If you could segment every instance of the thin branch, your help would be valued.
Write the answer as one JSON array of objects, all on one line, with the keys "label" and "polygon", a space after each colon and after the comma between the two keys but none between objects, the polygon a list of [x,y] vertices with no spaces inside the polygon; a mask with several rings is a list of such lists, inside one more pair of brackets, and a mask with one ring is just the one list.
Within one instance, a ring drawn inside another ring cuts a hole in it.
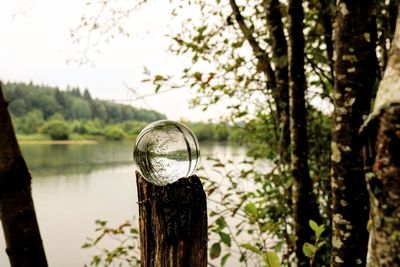
[{"label": "thin branch", "polygon": [[255,56],[258,60],[261,68],[266,75],[268,80],[267,85],[272,88],[276,88],[276,82],[274,72],[271,66],[269,58],[267,52],[262,49],[257,41],[253,36],[254,30],[248,27],[245,22],[243,17],[235,0],[230,0],[230,5],[232,9],[234,17],[239,25],[239,27],[243,34],[245,38],[249,43],[253,50]]},{"label": "thin branch", "polygon": [[323,70],[316,64],[306,55],[305,56],[306,62],[309,63],[312,69],[318,76],[321,81],[323,88],[323,97],[327,97],[331,103],[333,103],[333,99],[329,93],[329,88],[328,90],[326,83],[325,85],[324,79],[326,79],[330,84],[333,88],[333,81],[329,78],[331,77],[327,76],[325,71]]}]

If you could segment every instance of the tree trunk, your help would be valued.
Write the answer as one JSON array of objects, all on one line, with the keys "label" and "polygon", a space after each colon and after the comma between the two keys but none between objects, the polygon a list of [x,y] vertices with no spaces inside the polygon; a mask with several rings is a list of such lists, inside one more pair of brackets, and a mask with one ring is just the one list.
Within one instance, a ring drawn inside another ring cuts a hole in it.
[{"label": "tree trunk", "polygon": [[282,17],[279,0],[264,0],[264,6],[266,13],[268,29],[272,37],[272,42],[273,60],[275,67],[276,94],[275,98],[277,105],[277,111],[279,120],[280,138],[280,142],[279,146],[281,159],[285,164],[290,162],[289,148],[290,142],[290,134],[289,129],[290,125],[289,114],[289,95],[288,72],[288,53],[287,42],[284,33],[284,29],[282,21]]},{"label": "tree trunk", "polygon": [[35,267],[46,267],[47,263],[43,246],[39,230],[31,194],[31,177],[20,151],[15,135],[10,116],[7,109],[8,104],[5,100],[2,93],[1,84],[0,85],[0,183],[0,216],[6,241],[6,250],[12,267],[26,267],[30,266]]},{"label": "tree trunk", "polygon": [[[385,267],[400,266],[400,130],[400,101],[399,103],[383,110],[378,120],[378,130],[376,138],[375,149],[376,153],[373,173],[367,176],[371,198],[371,233],[368,258],[368,266],[372,267],[376,266]],[[397,90],[400,90],[397,85]]]},{"label": "tree trunk", "polygon": [[190,266],[203,267],[207,267],[207,219],[206,196],[201,183],[197,176],[193,176],[181,179],[174,183],[163,187],[156,186],[146,181],[140,174],[136,173],[139,205],[139,221],[141,249],[141,267],[185,267]]},{"label": "tree trunk", "polygon": [[306,119],[305,98],[305,87],[306,83],[304,69],[304,46],[303,23],[304,13],[303,15],[302,0],[289,0],[289,74],[290,114],[291,154],[291,169],[293,181],[293,191],[294,215],[296,238],[296,256],[298,260],[298,266],[310,266],[309,260],[304,254],[302,250],[304,243],[311,242],[313,234],[309,226],[309,220],[320,221],[320,216],[312,186],[312,181],[309,174],[308,159],[308,145]]},{"label": "tree trunk", "polygon": [[375,20],[374,0],[361,1],[339,0],[337,6],[336,26],[334,35],[335,57],[334,109],[332,131],[332,175],[333,209],[332,266],[365,266],[368,238],[367,224],[369,212],[369,207],[361,152],[362,142],[358,134],[364,116],[369,113],[371,94],[377,76],[374,33],[373,32]]},{"label": "tree trunk", "polygon": [[[333,56],[333,43],[332,39],[333,25],[333,18],[331,10],[331,6],[335,4],[335,0],[322,0],[321,3],[321,8],[319,16],[320,16],[320,21],[323,27],[324,31],[324,42],[326,46],[326,51],[328,59],[330,70],[330,79],[333,83],[334,79],[334,75]],[[329,94],[329,91],[325,93]]]},{"label": "tree trunk", "polygon": [[267,14],[269,27],[270,29],[273,41],[273,50],[275,58],[275,71],[272,67],[267,51],[261,48],[259,43],[253,35],[254,33],[254,28],[247,26],[236,2],[236,0],[229,0],[230,5],[234,16],[244,37],[250,45],[253,51],[254,56],[257,58],[259,67],[264,73],[267,79],[267,88],[271,90],[276,107],[276,112],[279,124],[279,154],[282,162],[287,163],[289,162],[289,157],[287,152],[289,149],[290,140],[289,135],[289,116],[287,70],[287,46],[283,31],[283,24],[282,24],[278,1],[274,0],[264,0],[264,6]]},{"label": "tree trunk", "polygon": [[370,237],[367,266],[384,266],[382,267],[400,266],[400,171],[400,16],[397,20],[396,31],[394,37],[387,67],[379,87],[373,111],[362,132],[363,136],[366,136],[367,143],[365,147],[366,165],[368,172],[366,177],[371,200],[371,212]]}]

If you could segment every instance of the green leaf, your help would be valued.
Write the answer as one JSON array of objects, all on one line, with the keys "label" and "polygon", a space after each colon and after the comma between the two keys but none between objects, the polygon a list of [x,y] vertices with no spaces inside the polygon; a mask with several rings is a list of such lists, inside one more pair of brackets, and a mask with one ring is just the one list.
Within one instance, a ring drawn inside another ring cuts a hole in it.
[{"label": "green leaf", "polygon": [[246,213],[255,217],[257,217],[258,213],[257,212],[257,208],[255,204],[256,203],[251,202],[247,204],[246,204],[244,208],[245,213]]},{"label": "green leaf", "polygon": [[215,259],[219,257],[221,253],[221,247],[219,243],[215,243],[211,246],[210,251],[210,257],[211,259]]},{"label": "green leaf", "polygon": [[317,244],[317,248],[321,248],[326,242],[324,241],[322,241]]},{"label": "green leaf", "polygon": [[159,83],[155,88],[155,93],[158,93],[161,88],[161,86]]},{"label": "green leaf", "polygon": [[227,234],[223,232],[218,232],[218,233],[220,237],[222,242],[225,243],[229,248],[231,245],[231,237]]},{"label": "green leaf", "polygon": [[101,260],[101,258],[97,255],[95,255],[92,260],[91,265],[99,266],[98,265],[100,264]]},{"label": "green leaf", "polygon": [[227,225],[225,219],[222,217],[220,217],[215,221],[219,228],[222,229],[226,227]]},{"label": "green leaf", "polygon": [[202,77],[202,73],[198,72],[196,72],[193,74],[194,78],[198,81],[201,81]]},{"label": "green leaf", "polygon": [[248,243],[244,243],[239,246],[242,247],[253,252],[257,254],[260,254],[261,253],[259,249],[256,247]]},{"label": "green leaf", "polygon": [[281,266],[279,257],[275,252],[271,251],[267,251],[267,252],[263,254],[263,260],[264,262],[267,267],[279,267]]},{"label": "green leaf", "polygon": [[315,221],[311,220],[309,220],[309,225],[311,229],[315,232],[318,230],[318,225]]},{"label": "green leaf", "polygon": [[315,246],[309,243],[305,243],[303,246],[302,250],[303,250],[304,255],[308,257],[312,257],[315,253],[317,249]]},{"label": "green leaf", "polygon": [[160,75],[156,75],[154,78],[155,83],[156,82],[158,81],[162,81],[166,80],[164,76]]},{"label": "green leaf", "polygon": [[320,225],[315,232],[317,239],[319,239],[321,235],[324,231],[325,230],[325,226],[324,225]]},{"label": "green leaf", "polygon": [[231,254],[229,253],[227,254],[225,254],[221,259],[221,267],[223,267],[226,263]]},{"label": "green leaf", "polygon": [[284,243],[283,241],[278,241],[280,242],[277,242],[274,248],[274,250],[278,252],[281,251],[282,247]]},{"label": "green leaf", "polygon": [[102,226],[105,226],[107,223],[107,221],[103,220],[105,221],[101,220],[97,220],[96,219],[95,224]]},{"label": "green leaf", "polygon": [[81,248],[87,248],[92,247],[92,244],[88,243],[86,243],[82,245]]},{"label": "green leaf", "polygon": [[212,217],[218,215],[218,213],[214,211],[211,211],[209,215],[211,216],[209,217]]},{"label": "green leaf", "polygon": [[310,228],[314,231],[317,239],[319,239],[321,235],[324,231],[325,229],[324,225],[318,225],[315,221],[311,220],[310,219],[309,224]]},{"label": "green leaf", "polygon": [[201,34],[207,29],[207,26],[205,25],[203,26],[201,26],[201,27],[196,30]]},{"label": "green leaf", "polygon": [[239,112],[236,114],[237,118],[243,117],[244,116],[248,114],[248,112],[246,111],[242,111],[240,112]]}]

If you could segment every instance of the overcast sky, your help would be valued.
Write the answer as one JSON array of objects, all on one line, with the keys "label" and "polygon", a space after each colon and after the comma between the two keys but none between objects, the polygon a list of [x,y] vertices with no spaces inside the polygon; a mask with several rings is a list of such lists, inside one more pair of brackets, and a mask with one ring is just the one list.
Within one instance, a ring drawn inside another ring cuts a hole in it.
[{"label": "overcast sky", "polygon": [[146,103],[142,100],[137,100],[127,88],[125,84],[135,89],[142,95],[153,93],[153,88],[140,82],[143,78],[143,66],[147,67],[155,73],[169,73],[180,70],[190,62],[189,59],[176,57],[166,52],[169,41],[166,35],[171,19],[169,1],[156,1],[157,3],[135,12],[127,22],[129,26],[127,30],[131,33],[130,37],[119,37],[112,40],[110,44],[100,47],[100,53],[93,53],[94,67],[87,65],[81,66],[67,61],[78,56],[78,47],[71,42],[70,30],[78,25],[84,9],[90,9],[83,0],[1,0],[0,15],[0,79],[4,81],[20,81],[51,85],[65,89],[67,85],[88,88],[94,97],[128,103],[137,106],[154,109],[164,113],[171,119],[187,119],[195,121],[219,117],[219,111],[214,108],[205,113],[200,110],[190,110],[188,102],[194,93],[184,89],[177,90],[151,97],[146,98]]}]

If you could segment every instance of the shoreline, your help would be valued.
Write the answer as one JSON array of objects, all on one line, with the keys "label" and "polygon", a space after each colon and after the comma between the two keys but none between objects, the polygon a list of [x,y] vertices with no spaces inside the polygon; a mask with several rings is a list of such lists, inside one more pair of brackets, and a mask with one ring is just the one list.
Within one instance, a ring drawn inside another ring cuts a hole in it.
[{"label": "shoreline", "polygon": [[78,144],[76,145],[85,144],[97,144],[98,142],[94,140],[18,140],[18,143],[21,144],[33,144],[31,145],[38,144]]}]

